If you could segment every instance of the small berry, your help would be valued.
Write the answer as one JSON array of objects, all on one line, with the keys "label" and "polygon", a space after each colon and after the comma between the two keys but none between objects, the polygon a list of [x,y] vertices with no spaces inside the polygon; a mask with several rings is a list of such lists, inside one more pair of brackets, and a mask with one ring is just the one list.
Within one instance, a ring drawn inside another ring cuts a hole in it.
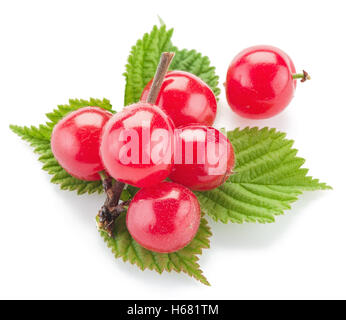
[{"label": "small berry", "polygon": [[234,166],[235,158],[233,148],[228,138],[215,128],[195,124],[182,127],[176,130],[175,140],[174,161],[174,166],[169,178],[173,181],[188,187],[193,190],[200,191],[204,191],[213,189],[223,184],[228,179],[232,172]]},{"label": "small berry", "polygon": [[295,91],[297,78],[307,79],[306,75],[297,74],[293,63],[290,57],[283,51],[275,47],[262,45],[248,48],[239,53],[230,64],[227,74],[226,87],[226,93],[228,102],[233,111],[245,118],[256,119],[268,118],[278,114],[289,104],[293,97]]},{"label": "small berry", "polygon": [[[155,104],[164,110],[171,118],[176,126],[187,125],[193,123],[197,123],[207,125],[213,125],[216,116],[217,106],[217,102],[214,94],[206,83],[196,76],[190,73],[182,71],[171,71],[166,74]],[[145,101],[149,93],[152,83],[152,79],[145,88],[142,94],[141,101]]]},{"label": "small berry", "polygon": [[200,207],[196,196],[187,188],[178,184],[169,182],[163,182],[155,186],[139,190],[131,202],[127,214],[126,221],[128,230],[133,238],[142,246],[147,249],[155,252],[168,253],[180,250],[191,242],[198,230],[200,222]]},{"label": "small berry", "polygon": [[174,136],[174,126],[170,118],[159,108],[153,105],[146,103],[138,103],[127,107],[122,111],[114,115],[107,124],[104,129],[100,151],[103,162],[108,173],[116,180],[138,187],[145,187],[157,184],[168,177],[172,168],[172,164]]},{"label": "small berry", "polygon": [[100,180],[98,172],[105,170],[99,154],[100,140],[103,127],[111,117],[111,113],[103,109],[96,107],[85,107],[72,112],[65,117],[54,127],[51,138],[51,145],[52,151],[56,159],[63,168],[70,174],[78,179],[91,181]]}]

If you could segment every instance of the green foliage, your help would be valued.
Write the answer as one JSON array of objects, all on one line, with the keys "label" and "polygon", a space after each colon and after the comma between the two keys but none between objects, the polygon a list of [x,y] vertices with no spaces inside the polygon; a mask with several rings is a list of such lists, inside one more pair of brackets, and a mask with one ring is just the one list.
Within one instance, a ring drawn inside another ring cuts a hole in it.
[{"label": "green foliage", "polygon": [[69,113],[82,107],[89,106],[97,106],[105,109],[111,111],[112,107],[109,101],[105,99],[101,100],[92,98],[89,100],[69,100],[69,105],[60,105],[50,113],[46,115],[49,120],[46,124],[35,127],[34,126],[28,127],[22,127],[14,125],[10,126],[11,130],[18,135],[24,140],[28,141],[34,149],[34,151],[40,155],[39,159],[43,164],[43,170],[47,171],[52,177],[51,182],[60,185],[61,189],[73,191],[74,189],[79,194],[87,193],[102,192],[102,185],[100,181],[84,181],[74,178],[61,167],[56,160],[51,150],[50,139],[53,128],[57,122]]},{"label": "green foliage", "polygon": [[275,216],[283,214],[304,190],[316,190],[331,189],[326,184],[307,176],[308,169],[302,168],[305,160],[296,156],[297,150],[292,148],[294,141],[285,139],[285,134],[272,129],[266,128],[260,130],[256,128],[247,128],[242,130],[236,129],[227,133],[235,151],[236,163],[235,172],[225,184],[214,190],[196,193],[204,211],[216,220],[226,223],[230,221],[235,223],[252,222],[266,223],[275,221]]},{"label": "green foliage", "polygon": [[209,58],[194,50],[188,50],[184,49],[182,50],[175,50],[176,53],[174,58],[170,67],[171,70],[180,70],[189,72],[194,74],[206,82],[213,91],[216,97],[218,97],[220,93],[218,86],[219,77],[215,74],[215,67],[210,66],[210,62]]},{"label": "green foliage", "polygon": [[171,38],[173,33],[173,29],[167,30],[166,26],[164,25],[159,28],[156,25],[151,32],[146,34],[132,47],[124,75],[126,79],[125,96],[124,102],[125,106],[139,101],[142,92],[145,86],[154,76],[162,52],[169,51],[175,52],[176,54],[170,67],[170,70],[181,70],[190,72],[203,79],[211,88],[217,97],[221,91],[218,87],[218,77],[215,73],[215,68],[210,66],[210,62],[209,58],[204,56],[194,50],[179,50],[172,45]]},{"label": "green foliage", "polygon": [[126,227],[126,214],[122,214],[117,220],[114,232],[115,235],[112,239],[105,231],[100,230],[101,237],[103,237],[109,248],[111,248],[116,258],[122,258],[125,263],[127,261],[138,266],[142,270],[149,269],[154,270],[160,274],[165,271],[170,272],[170,271],[183,272],[196,279],[206,285],[210,285],[209,283],[203,274],[198,263],[198,255],[202,254],[202,249],[209,248],[210,244],[209,238],[212,235],[206,219],[202,217],[200,227],[195,237],[189,245],[179,251],[172,253],[157,253],[146,249],[139,245],[130,235]]},{"label": "green foliage", "polygon": [[172,45],[170,40],[173,33],[173,29],[167,30],[165,25],[160,28],[155,25],[150,34],[146,33],[143,38],[137,41],[136,45],[132,47],[124,75],[126,79],[124,106],[126,106],[139,101],[143,89],[148,82],[153,78],[162,52],[168,51],[172,51]]}]

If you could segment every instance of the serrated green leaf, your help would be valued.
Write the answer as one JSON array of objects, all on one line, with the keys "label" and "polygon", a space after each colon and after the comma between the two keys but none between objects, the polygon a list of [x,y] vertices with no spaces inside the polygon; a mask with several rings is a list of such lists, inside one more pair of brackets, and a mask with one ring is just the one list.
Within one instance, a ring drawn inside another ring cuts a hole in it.
[{"label": "serrated green leaf", "polygon": [[112,107],[108,99],[101,100],[92,98],[89,100],[85,100],[71,99],[67,105],[60,105],[50,113],[46,114],[49,121],[45,124],[38,127],[22,127],[14,125],[10,126],[11,130],[18,135],[24,140],[28,141],[34,149],[34,151],[40,155],[39,159],[43,164],[43,169],[53,176],[51,182],[60,185],[61,189],[66,190],[75,191],[79,194],[88,193],[101,193],[103,190],[102,185],[100,181],[84,181],[74,178],[61,167],[55,159],[51,150],[50,140],[52,131],[56,123],[69,113],[80,108],[88,106],[97,106],[112,112]]},{"label": "serrated green leaf", "polygon": [[226,223],[230,221],[235,223],[252,222],[266,223],[275,221],[275,216],[283,214],[285,210],[290,209],[290,204],[297,200],[299,195],[306,190],[320,190],[331,189],[324,183],[320,183],[317,179],[307,176],[308,170],[302,167],[305,160],[297,156],[297,150],[292,148],[294,142],[285,138],[285,134],[269,128],[260,129],[256,128],[237,129],[226,133],[234,148],[236,159],[235,173],[225,184],[218,188],[207,192],[197,192],[196,194],[204,211],[216,220]]},{"label": "serrated green leaf", "polygon": [[167,30],[165,25],[159,28],[155,25],[150,34],[146,33],[142,39],[138,40],[136,44],[132,47],[124,75],[126,80],[124,105],[126,106],[139,101],[142,92],[146,84],[153,78],[162,52],[171,51],[173,47],[170,40],[173,33],[173,29]]},{"label": "serrated green leaf", "polygon": [[215,67],[210,66],[210,61],[208,57],[204,56],[200,53],[195,50],[185,50],[187,49],[179,50],[175,49],[174,51],[176,52],[175,56],[170,67],[170,70],[180,70],[189,72],[194,74],[206,82],[213,91],[216,97],[218,97],[221,91],[218,87],[218,83],[219,79],[215,72]]},{"label": "serrated green leaf", "polygon": [[52,129],[55,125],[55,124],[69,113],[83,107],[90,106],[94,106],[102,108],[111,112],[115,112],[112,109],[112,105],[111,105],[109,100],[105,99],[102,100],[98,99],[90,98],[90,100],[76,99],[71,99],[69,100],[69,104],[63,105],[58,105],[58,107],[51,112],[46,114],[47,118],[51,121],[47,122],[47,126]]},{"label": "serrated green leaf", "polygon": [[180,50],[172,45],[171,38],[173,33],[173,29],[167,30],[166,26],[164,25],[159,28],[156,25],[151,32],[144,35],[142,39],[138,40],[135,46],[132,47],[124,75],[126,79],[125,94],[124,102],[125,106],[139,101],[143,90],[145,86],[154,76],[162,52],[169,51],[174,51],[176,54],[170,67],[170,70],[180,70],[190,72],[204,80],[214,92],[217,97],[220,92],[218,85],[218,77],[215,73],[215,68],[211,66],[209,58],[204,56],[194,50]]},{"label": "serrated green leaf", "polygon": [[195,237],[188,246],[176,252],[167,254],[153,252],[146,249],[139,245],[130,235],[126,227],[126,213],[124,213],[117,220],[114,232],[115,236],[114,238],[110,237],[105,231],[100,230],[100,234],[104,239],[108,246],[112,251],[116,258],[121,258],[125,262],[127,261],[138,266],[142,270],[148,269],[153,270],[161,274],[165,271],[169,272],[174,271],[179,272],[183,272],[196,279],[206,285],[210,285],[199,266],[198,261],[198,255],[202,254],[202,249],[209,248],[211,232],[206,219],[202,217],[199,229]]}]

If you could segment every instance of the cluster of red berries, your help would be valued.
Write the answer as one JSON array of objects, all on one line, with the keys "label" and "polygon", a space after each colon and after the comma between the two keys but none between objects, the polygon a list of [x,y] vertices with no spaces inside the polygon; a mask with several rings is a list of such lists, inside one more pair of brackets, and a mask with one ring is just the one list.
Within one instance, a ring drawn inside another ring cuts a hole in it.
[{"label": "cluster of red berries", "polygon": [[[211,89],[200,79],[192,74],[181,71],[171,71],[166,74],[154,105],[146,102],[152,86],[152,80],[144,89],[140,102],[127,107],[122,111],[114,115],[103,109],[96,107],[85,107],[70,113],[55,126],[51,139],[52,151],[61,166],[68,172],[79,179],[92,181],[100,179],[100,172],[105,171],[116,180],[140,188],[130,203],[127,214],[127,226],[130,233],[137,242],[147,249],[159,252],[173,252],[185,247],[194,237],[199,227],[201,213],[197,198],[190,190],[203,191],[213,189],[224,183],[231,175],[235,160],[233,148],[226,136],[212,126],[216,117],[217,101]],[[228,71],[226,87],[228,101],[233,110],[242,115],[251,118],[268,117],[280,112],[291,100],[296,84],[293,75],[295,71],[292,61],[284,52],[272,47],[253,47],[242,52],[231,64]],[[174,182],[164,182],[167,178]]]}]

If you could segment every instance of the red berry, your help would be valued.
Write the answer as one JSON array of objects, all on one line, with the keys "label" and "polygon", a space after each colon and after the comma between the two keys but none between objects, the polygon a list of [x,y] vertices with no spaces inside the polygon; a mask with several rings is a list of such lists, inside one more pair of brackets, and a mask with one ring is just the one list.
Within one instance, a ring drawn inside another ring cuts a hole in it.
[{"label": "red berry", "polygon": [[[213,125],[216,116],[217,106],[216,98],[212,91],[205,82],[191,73],[180,71],[172,71],[167,73],[156,101],[156,105],[163,109],[172,119],[176,126],[187,125],[193,123],[197,123],[207,125]],[[152,79],[145,88],[142,94],[141,101],[145,101],[149,93],[152,83]]]},{"label": "red berry", "polygon": [[186,246],[194,237],[198,230],[200,222],[200,207],[196,196],[188,189],[178,184],[167,182],[163,182],[155,186],[141,189],[135,196],[131,202],[128,210],[126,219],[128,230],[133,238],[142,246],[147,249],[157,252],[168,253],[179,250]]},{"label": "red berry", "polygon": [[100,151],[103,162],[109,174],[116,180],[138,187],[145,187],[157,184],[168,177],[172,169],[172,165],[174,134],[174,126],[170,118],[159,108],[153,105],[146,103],[139,103],[126,107],[122,112],[115,114],[107,124],[104,129]]},{"label": "red berry", "polygon": [[202,191],[213,189],[219,186],[225,182],[231,174],[235,161],[233,148],[226,136],[214,128],[196,124],[183,127],[176,130],[176,134],[174,156],[174,166],[170,178],[173,181],[184,185],[193,190]]},{"label": "red berry", "polygon": [[228,102],[233,111],[245,118],[257,119],[268,118],[280,113],[290,102],[293,97],[297,81],[292,78],[296,71],[293,63],[289,56],[280,49],[270,46],[254,46],[240,52],[231,63],[228,69],[226,84],[226,93]]},{"label": "red berry", "polygon": [[85,107],[72,112],[62,119],[58,123],[54,128],[51,138],[51,146],[53,154],[61,166],[71,175],[79,179],[92,181],[101,179],[97,173],[105,169],[99,155],[100,139],[103,127],[111,117],[111,113],[103,109],[96,107]]}]

